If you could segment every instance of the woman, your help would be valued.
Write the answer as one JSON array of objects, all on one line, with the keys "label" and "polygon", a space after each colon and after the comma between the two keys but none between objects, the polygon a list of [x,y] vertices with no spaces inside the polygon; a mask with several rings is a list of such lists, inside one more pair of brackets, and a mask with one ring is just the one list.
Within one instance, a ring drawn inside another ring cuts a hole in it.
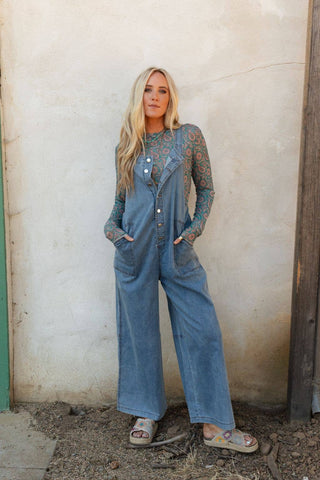
[{"label": "woman", "polygon": [[[158,285],[160,281],[166,293],[177,355],[191,422],[203,424],[204,444],[250,453],[259,448],[255,437],[235,429],[226,372],[220,331],[213,304],[208,291],[206,275],[192,246],[195,239],[202,233],[211,208],[214,194],[210,164],[205,142],[200,129],[193,125],[179,125],[177,109],[178,99],[175,85],[169,74],[162,68],[149,68],[139,76],[133,86],[116,153],[117,187],[115,202],[111,215],[105,226],[106,237],[112,241],[116,248],[114,263],[116,277],[117,321],[119,348],[118,410],[138,416],[130,435],[130,442],[136,444],[150,444],[157,428],[156,421],[161,419],[166,409],[163,381],[159,324]],[[198,194],[192,222],[188,212],[188,201],[192,177]]]}]

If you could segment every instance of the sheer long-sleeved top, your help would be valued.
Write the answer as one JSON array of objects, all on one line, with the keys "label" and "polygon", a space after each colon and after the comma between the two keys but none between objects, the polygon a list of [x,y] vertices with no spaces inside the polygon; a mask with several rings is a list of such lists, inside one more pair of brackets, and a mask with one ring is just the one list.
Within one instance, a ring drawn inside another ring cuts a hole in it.
[{"label": "sheer long-sleeved top", "polygon": [[[184,239],[191,244],[203,231],[205,224],[210,212],[214,196],[214,192],[210,162],[207,150],[206,143],[201,131],[196,125],[186,124],[181,126],[183,140],[182,149],[184,160],[184,192],[186,204],[188,204],[191,186],[191,179],[193,179],[196,191],[196,202],[194,214],[191,224],[180,234]],[[145,156],[149,155],[153,157],[152,179],[157,186],[158,184],[169,153],[172,148],[174,143],[174,139],[170,130],[165,130],[161,132],[153,134],[147,134],[145,142]],[[124,236],[127,232],[122,229],[122,217],[125,210],[126,198],[126,193],[124,189],[115,195],[115,202],[110,216],[104,227],[106,237],[114,243]]]}]

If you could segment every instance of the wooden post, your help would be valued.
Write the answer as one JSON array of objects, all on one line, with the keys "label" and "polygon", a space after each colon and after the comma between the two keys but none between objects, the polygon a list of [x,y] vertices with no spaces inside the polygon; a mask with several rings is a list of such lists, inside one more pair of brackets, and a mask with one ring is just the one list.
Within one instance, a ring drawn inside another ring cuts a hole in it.
[{"label": "wooden post", "polygon": [[310,0],[309,9],[309,28],[306,58],[305,87],[304,104],[301,143],[297,214],[292,306],[291,338],[288,387],[288,402],[289,420],[294,421],[306,421],[310,419],[313,387],[313,380],[315,361],[315,346],[317,322],[318,290],[320,271],[320,0]]}]

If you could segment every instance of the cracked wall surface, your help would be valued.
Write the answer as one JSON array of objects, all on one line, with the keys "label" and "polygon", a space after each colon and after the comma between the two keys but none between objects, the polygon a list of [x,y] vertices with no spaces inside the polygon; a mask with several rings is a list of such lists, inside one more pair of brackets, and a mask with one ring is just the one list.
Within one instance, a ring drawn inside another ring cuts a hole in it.
[{"label": "cracked wall surface", "polygon": [[[292,274],[308,1],[294,0],[203,0],[196,5],[192,0],[119,2],[112,0],[55,1],[50,2],[2,0],[2,57],[5,148],[9,198],[14,314],[14,372],[16,400],[32,401],[59,400],[97,404],[115,400],[117,381],[117,358],[113,264],[113,246],[103,237],[103,225],[112,207],[114,192],[114,150],[132,82],[140,71],[151,65],[163,66],[171,72],[179,88],[181,121],[198,124],[205,135],[213,168],[216,198],[203,236],[197,240],[195,247],[208,274],[208,281],[223,333],[231,391],[234,399],[265,403],[284,403],[286,394]],[[165,375],[168,397],[183,395],[171,334],[165,297],[161,291],[161,326]]]}]

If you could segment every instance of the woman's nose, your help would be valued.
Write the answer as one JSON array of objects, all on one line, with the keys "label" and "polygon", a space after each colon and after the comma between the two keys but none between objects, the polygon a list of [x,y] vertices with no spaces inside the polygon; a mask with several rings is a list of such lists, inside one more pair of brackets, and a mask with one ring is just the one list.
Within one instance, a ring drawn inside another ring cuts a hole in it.
[{"label": "woman's nose", "polygon": [[159,93],[155,91],[153,92],[152,93],[152,100],[157,100],[157,102],[159,98],[158,94]]}]

